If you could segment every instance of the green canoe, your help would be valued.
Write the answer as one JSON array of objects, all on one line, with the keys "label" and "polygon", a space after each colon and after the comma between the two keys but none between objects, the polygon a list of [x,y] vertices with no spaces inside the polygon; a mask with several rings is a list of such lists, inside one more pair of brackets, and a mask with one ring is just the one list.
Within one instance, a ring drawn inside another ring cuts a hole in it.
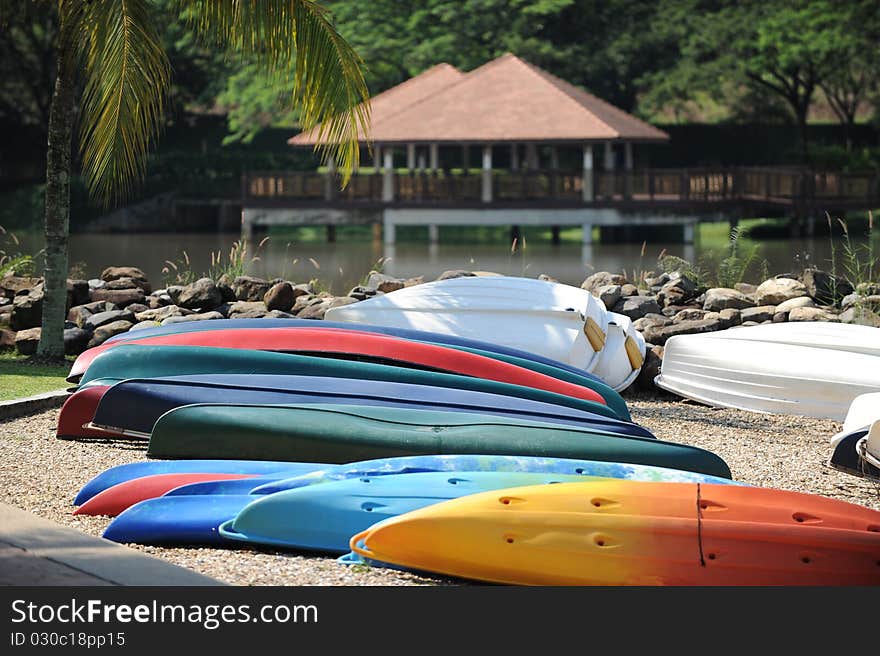
[{"label": "green canoe", "polygon": [[711,452],[692,446],[646,438],[613,435],[599,431],[528,421],[504,419],[486,415],[367,406],[333,405],[229,405],[197,404],[177,408],[162,415],[153,427],[147,455],[159,458],[195,458],[280,460],[337,463],[408,455],[455,454],[521,455],[594,460],[658,466],[729,478],[730,470],[723,460]]},{"label": "green canoe", "polygon": [[467,376],[350,360],[263,351],[193,346],[120,345],[98,355],[85,372],[80,382],[80,388],[96,383],[107,384],[133,378],[148,378],[205,374],[280,374],[322,376],[408,383],[477,391],[529,399],[578,409],[625,421],[632,421],[623,399],[613,406],[528,387]]}]

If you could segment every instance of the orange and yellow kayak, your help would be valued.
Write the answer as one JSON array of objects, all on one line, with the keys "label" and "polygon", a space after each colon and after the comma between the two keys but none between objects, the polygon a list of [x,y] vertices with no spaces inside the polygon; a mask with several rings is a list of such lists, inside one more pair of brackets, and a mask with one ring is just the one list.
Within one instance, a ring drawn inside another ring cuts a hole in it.
[{"label": "orange and yellow kayak", "polygon": [[659,483],[616,480],[513,488],[450,500],[377,523],[351,539],[351,548],[363,557],[413,569],[491,582],[525,585],[880,585],[880,512],[822,496],[764,488],[688,483]]}]

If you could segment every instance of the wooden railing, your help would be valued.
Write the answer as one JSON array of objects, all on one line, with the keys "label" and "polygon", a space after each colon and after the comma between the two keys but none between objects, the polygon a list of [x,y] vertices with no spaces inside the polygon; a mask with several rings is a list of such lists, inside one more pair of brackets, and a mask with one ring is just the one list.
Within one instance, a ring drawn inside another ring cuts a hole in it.
[{"label": "wooden railing", "polygon": [[687,169],[653,169],[592,173],[592,194],[584,194],[584,185],[589,182],[581,172],[549,171],[493,171],[489,176],[480,171],[461,173],[418,171],[353,175],[344,189],[339,174],[317,172],[249,173],[243,177],[242,192],[244,204],[307,205],[330,203],[344,205],[381,205],[410,204],[443,205],[494,203],[521,205],[556,205],[587,206],[595,204],[685,204],[697,206],[711,204],[756,202],[780,205],[830,203],[868,208],[880,206],[880,174],[874,172],[856,173],[774,168],[691,168]]}]

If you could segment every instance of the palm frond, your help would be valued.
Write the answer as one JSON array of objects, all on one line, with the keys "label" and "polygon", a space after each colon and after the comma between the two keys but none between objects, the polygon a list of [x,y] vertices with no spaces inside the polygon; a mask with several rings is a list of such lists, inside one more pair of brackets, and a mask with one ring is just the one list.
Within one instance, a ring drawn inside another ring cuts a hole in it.
[{"label": "palm frond", "polygon": [[292,66],[295,85],[291,103],[299,108],[302,126],[305,131],[318,125],[318,147],[325,162],[332,156],[346,183],[359,164],[358,133],[366,134],[369,123],[369,94],[362,72],[362,60],[334,27],[328,10],[312,0],[197,0],[180,4],[183,13],[200,35],[211,38],[220,45],[264,66],[267,72],[274,75],[290,75]]},{"label": "palm frond", "polygon": [[128,196],[134,184],[143,178],[146,165],[146,154],[162,123],[166,94],[170,81],[170,65],[152,20],[149,0],[94,0],[83,4],[82,37],[78,44],[85,72],[85,86],[82,103],[82,124],[80,138],[83,160],[83,173],[91,195],[105,203]]}]

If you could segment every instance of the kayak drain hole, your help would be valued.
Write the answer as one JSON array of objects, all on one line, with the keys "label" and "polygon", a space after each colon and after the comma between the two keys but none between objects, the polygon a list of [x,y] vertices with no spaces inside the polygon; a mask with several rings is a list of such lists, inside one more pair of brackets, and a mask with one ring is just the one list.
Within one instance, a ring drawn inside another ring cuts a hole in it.
[{"label": "kayak drain hole", "polygon": [[514,543],[514,539],[512,537],[508,537],[507,539],[506,537],[506,541],[509,545],[510,544]]},{"label": "kayak drain hole", "polygon": [[802,558],[801,556],[801,562],[805,564],[809,564],[813,561],[812,560],[811,558],[807,556],[803,556]]},{"label": "kayak drain hole", "polygon": [[717,558],[716,554],[712,553],[708,553],[707,556],[708,560],[714,560]]}]

